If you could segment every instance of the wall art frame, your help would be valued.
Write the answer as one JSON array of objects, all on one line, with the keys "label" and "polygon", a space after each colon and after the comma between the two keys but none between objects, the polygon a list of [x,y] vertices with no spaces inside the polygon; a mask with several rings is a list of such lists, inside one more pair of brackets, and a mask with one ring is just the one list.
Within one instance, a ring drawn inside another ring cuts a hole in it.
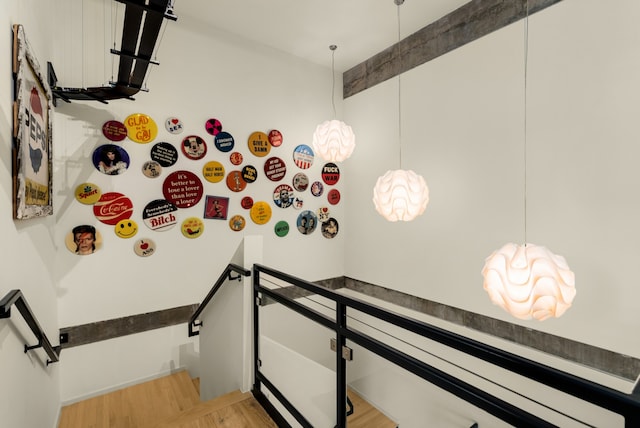
[{"label": "wall art frame", "polygon": [[53,99],[50,87],[26,38],[23,26],[16,23],[13,27],[13,56],[12,60],[14,85],[13,102],[13,137],[12,158],[13,180],[13,219],[27,219],[53,215],[52,196],[52,121]]}]

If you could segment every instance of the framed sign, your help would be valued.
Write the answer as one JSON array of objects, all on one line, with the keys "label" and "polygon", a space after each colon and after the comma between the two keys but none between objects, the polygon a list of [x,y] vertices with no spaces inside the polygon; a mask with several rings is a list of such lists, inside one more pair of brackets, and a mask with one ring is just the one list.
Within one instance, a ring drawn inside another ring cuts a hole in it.
[{"label": "framed sign", "polygon": [[52,202],[52,96],[50,88],[26,39],[23,27],[17,24],[13,26],[13,66],[14,88],[13,113],[13,137],[14,143],[12,148],[13,164],[13,218],[18,219],[26,219],[50,215],[53,213]]}]

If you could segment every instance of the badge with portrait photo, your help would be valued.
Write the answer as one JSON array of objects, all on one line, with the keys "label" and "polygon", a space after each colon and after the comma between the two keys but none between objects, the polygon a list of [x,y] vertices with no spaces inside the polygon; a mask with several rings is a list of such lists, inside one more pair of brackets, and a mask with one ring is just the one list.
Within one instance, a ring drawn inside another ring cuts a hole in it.
[{"label": "badge with portrait photo", "polygon": [[142,169],[143,174],[147,177],[150,178],[156,178],[160,176],[162,171],[162,167],[161,166],[158,162],[151,160],[152,161],[147,161],[143,164]]},{"label": "badge with portrait photo", "polygon": [[204,219],[217,219],[226,220],[228,210],[229,198],[225,197],[207,195],[205,200]]},{"label": "badge with portrait photo", "polygon": [[119,175],[125,172],[129,166],[130,160],[128,153],[121,147],[113,144],[106,144],[95,149],[92,158],[94,166],[102,173],[108,175]]},{"label": "badge with portrait photo", "polygon": [[331,239],[335,237],[338,233],[339,227],[337,220],[331,217],[327,221],[322,223],[321,228],[322,235],[327,239]]},{"label": "badge with portrait photo", "polygon": [[273,198],[275,205],[281,208],[287,208],[293,204],[294,198],[293,188],[286,184],[281,184],[274,189]]},{"label": "badge with portrait photo", "polygon": [[72,230],[65,238],[66,247],[73,253],[77,255],[88,255],[92,254],[101,248],[102,244],[102,237],[99,231],[97,231],[95,227],[91,225],[78,225],[72,229]]},{"label": "badge with portrait photo", "polygon": [[313,212],[309,210],[304,210],[306,211],[301,212],[297,219],[296,225],[299,232],[305,235],[308,235],[314,232],[317,226],[317,216]]}]

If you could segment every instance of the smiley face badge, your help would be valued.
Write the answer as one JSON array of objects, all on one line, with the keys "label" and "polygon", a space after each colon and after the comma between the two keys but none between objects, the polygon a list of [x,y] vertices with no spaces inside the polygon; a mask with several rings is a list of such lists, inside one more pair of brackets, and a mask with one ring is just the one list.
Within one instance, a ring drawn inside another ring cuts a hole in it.
[{"label": "smiley face badge", "polygon": [[115,225],[114,230],[116,235],[121,238],[126,239],[130,238],[136,235],[138,231],[138,225],[134,220],[130,219],[125,219],[120,221]]}]

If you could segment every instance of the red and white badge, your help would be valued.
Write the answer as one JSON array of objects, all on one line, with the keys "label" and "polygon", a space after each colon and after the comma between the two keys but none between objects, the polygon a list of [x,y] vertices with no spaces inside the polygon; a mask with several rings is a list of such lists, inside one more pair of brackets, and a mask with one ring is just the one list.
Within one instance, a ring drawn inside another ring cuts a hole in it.
[{"label": "red and white badge", "polygon": [[156,245],[154,241],[148,238],[138,239],[134,244],[134,253],[141,257],[146,257],[150,256],[155,253],[156,249]]},{"label": "red and white badge", "polygon": [[230,155],[230,161],[233,165],[237,166],[241,164],[243,161],[243,155],[239,152],[232,152]]},{"label": "red and white badge", "polygon": [[111,141],[116,141],[116,142],[124,140],[127,136],[127,130],[124,124],[118,121],[111,120],[103,123],[102,131],[104,136]]},{"label": "red and white badge", "polygon": [[245,196],[241,201],[241,207],[245,209],[249,209],[253,206],[254,202],[252,198],[249,196]]},{"label": "red and white badge", "polygon": [[307,169],[311,167],[313,163],[314,157],[314,153],[311,147],[307,145],[298,145],[294,150],[293,154],[293,158],[294,162],[299,168],[303,169]]},{"label": "red and white badge", "polygon": [[294,187],[296,191],[302,192],[306,190],[309,184],[309,180],[307,175],[303,173],[296,173],[293,178],[293,187]]},{"label": "red and white badge", "polygon": [[292,205],[294,201],[294,197],[293,188],[286,184],[281,184],[274,189],[273,198],[275,205],[281,208],[287,208]]},{"label": "red and white badge", "polygon": [[274,129],[269,132],[268,136],[268,140],[272,147],[278,147],[282,145],[283,141],[283,137],[280,131]]},{"label": "red and white badge", "polygon": [[272,181],[279,181],[283,179],[286,174],[286,165],[283,160],[277,157],[271,157],[265,161],[264,168],[265,175]]},{"label": "red and white badge", "polygon": [[335,205],[339,203],[341,198],[340,192],[336,189],[332,189],[328,192],[327,197],[327,199],[330,204]]},{"label": "red and white badge", "polygon": [[121,193],[113,192],[103,193],[97,202],[93,206],[94,215],[100,222],[110,225],[116,225],[121,220],[130,218],[133,213],[133,205],[130,199]]},{"label": "red and white badge", "polygon": [[170,174],[163,183],[163,194],[165,198],[179,208],[188,208],[198,203],[201,199],[203,195],[203,185],[199,177],[190,171],[182,170]]}]

